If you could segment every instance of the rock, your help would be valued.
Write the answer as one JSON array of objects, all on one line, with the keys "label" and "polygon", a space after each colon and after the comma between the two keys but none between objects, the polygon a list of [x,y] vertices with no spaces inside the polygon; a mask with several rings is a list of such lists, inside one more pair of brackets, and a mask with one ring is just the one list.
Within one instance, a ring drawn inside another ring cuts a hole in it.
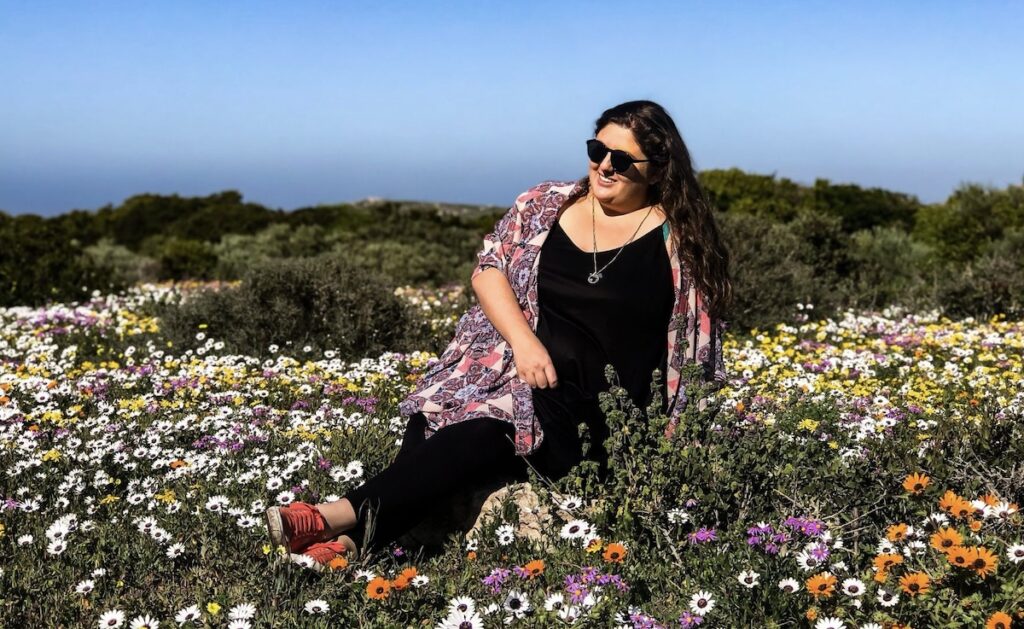
[{"label": "rock", "polygon": [[491,518],[495,517],[502,501],[509,495],[518,507],[521,520],[516,531],[516,536],[535,540],[545,546],[551,541],[552,515],[547,505],[542,505],[529,482],[517,482],[512,484],[496,483],[468,492],[461,492],[429,514],[418,524],[398,539],[397,543],[404,546],[428,546],[439,547],[445,544],[452,533],[459,532],[462,540],[474,536]]}]

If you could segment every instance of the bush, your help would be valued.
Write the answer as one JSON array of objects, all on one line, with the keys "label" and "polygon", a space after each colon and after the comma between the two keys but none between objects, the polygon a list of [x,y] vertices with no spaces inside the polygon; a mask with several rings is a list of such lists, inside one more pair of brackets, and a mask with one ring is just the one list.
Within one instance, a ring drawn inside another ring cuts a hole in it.
[{"label": "bush", "polygon": [[935,285],[937,270],[933,270],[933,249],[927,245],[914,240],[908,233],[898,227],[876,227],[869,230],[860,230],[851,236],[849,254],[855,265],[848,295],[848,305],[853,307],[879,309],[892,305],[900,305],[917,310],[934,307],[935,303]]},{"label": "bush", "polygon": [[111,283],[121,286],[135,284],[141,282],[151,282],[157,280],[159,271],[159,263],[148,256],[140,255],[133,252],[125,246],[115,243],[109,238],[105,237],[95,244],[85,247],[84,254],[95,267],[109,269]]},{"label": "bush", "polygon": [[732,256],[731,260],[735,300],[727,319],[738,329],[770,326],[776,322],[790,319],[797,303],[813,303],[826,287],[816,282],[814,267],[801,259],[808,257],[800,252],[805,246],[787,225],[780,224],[768,219],[754,216],[725,214],[719,219],[723,223],[722,232]]},{"label": "bush", "polygon": [[414,314],[379,276],[358,268],[337,256],[318,257],[271,260],[254,263],[246,272],[239,287],[213,291],[204,291],[178,304],[164,307],[159,312],[162,331],[177,346],[193,347],[202,344],[194,338],[202,328],[209,337],[225,342],[227,351],[263,357],[268,356],[271,344],[277,344],[281,353],[296,356],[309,356],[301,349],[308,345],[313,353],[333,348],[344,361],[389,351],[405,351],[413,340]]}]

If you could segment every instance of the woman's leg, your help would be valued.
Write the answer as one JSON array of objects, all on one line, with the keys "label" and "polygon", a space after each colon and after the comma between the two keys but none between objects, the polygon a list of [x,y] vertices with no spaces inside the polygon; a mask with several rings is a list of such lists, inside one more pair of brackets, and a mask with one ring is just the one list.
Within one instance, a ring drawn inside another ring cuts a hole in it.
[{"label": "woman's leg", "polygon": [[391,465],[337,502],[318,506],[333,533],[344,532],[358,546],[363,546],[368,527],[370,531],[369,545],[380,547],[392,541],[421,521],[437,503],[468,487],[497,478],[524,480],[528,478],[525,461],[516,454],[511,439],[514,427],[506,421],[494,418],[479,418],[460,422],[441,428],[429,438],[402,453]]},{"label": "woman's leg", "polygon": [[[318,504],[317,507],[326,522],[328,530],[324,534],[324,539],[330,539],[336,537],[340,533],[350,529],[357,524],[357,517],[350,501],[346,497],[337,501]],[[425,442],[424,430],[426,426],[426,417],[420,412],[415,412],[408,420],[401,446],[392,464],[404,458],[411,451]]]}]

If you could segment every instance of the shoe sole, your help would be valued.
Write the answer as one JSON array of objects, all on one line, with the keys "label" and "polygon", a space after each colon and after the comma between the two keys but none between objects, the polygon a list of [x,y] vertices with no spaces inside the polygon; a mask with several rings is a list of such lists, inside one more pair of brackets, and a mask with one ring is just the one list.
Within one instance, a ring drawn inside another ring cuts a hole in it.
[{"label": "shoe sole", "polygon": [[265,513],[267,524],[267,529],[272,548],[282,546],[286,548],[290,548],[289,541],[285,535],[283,529],[283,525],[280,513],[280,507],[275,506],[267,508]]}]

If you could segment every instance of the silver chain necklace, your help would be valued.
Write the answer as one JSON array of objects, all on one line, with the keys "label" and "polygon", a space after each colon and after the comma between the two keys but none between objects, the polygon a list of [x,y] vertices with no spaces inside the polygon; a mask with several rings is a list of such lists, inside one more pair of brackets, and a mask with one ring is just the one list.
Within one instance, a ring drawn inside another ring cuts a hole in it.
[{"label": "silver chain necklace", "polygon": [[598,271],[597,265],[596,221],[596,211],[594,202],[595,197],[591,195],[592,203],[593,250],[594,272],[588,275],[587,281],[591,284],[596,284],[603,276],[602,272],[614,262],[626,245],[631,243],[653,209],[652,205],[632,236],[625,244],[621,246],[613,258]]}]

